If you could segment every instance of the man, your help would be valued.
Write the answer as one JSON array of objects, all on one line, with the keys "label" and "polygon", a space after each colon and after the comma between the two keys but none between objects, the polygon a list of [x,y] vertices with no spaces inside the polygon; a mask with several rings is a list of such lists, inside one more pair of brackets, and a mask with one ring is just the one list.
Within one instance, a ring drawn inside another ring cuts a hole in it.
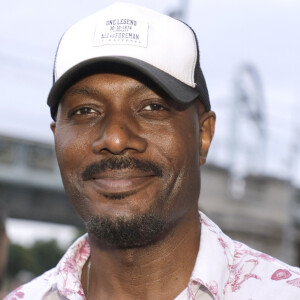
[{"label": "man", "polygon": [[231,240],[211,221],[203,214],[198,212],[198,199],[200,191],[200,168],[205,162],[214,131],[215,115],[211,110],[206,84],[199,64],[199,54],[196,36],[188,26],[181,22],[148,9],[124,3],[117,3],[77,23],[65,33],[58,47],[54,69],[54,84],[47,99],[53,120],[51,127],[54,135],[56,152],[65,189],[73,205],[85,223],[88,233],[73,244],[56,267],[9,295],[6,299],[237,299],[300,299],[300,270]]}]

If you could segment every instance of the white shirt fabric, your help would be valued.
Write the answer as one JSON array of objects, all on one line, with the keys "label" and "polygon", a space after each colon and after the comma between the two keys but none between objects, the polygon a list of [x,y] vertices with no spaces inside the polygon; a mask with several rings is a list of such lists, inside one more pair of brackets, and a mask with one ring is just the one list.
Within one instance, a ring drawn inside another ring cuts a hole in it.
[{"label": "white shirt fabric", "polygon": [[[219,227],[200,211],[201,229],[200,248],[190,280],[186,289],[177,296],[176,300],[248,300],[291,300],[300,300],[300,269],[286,264],[270,256],[250,248],[242,243],[232,240],[221,231]],[[69,248],[56,267],[17,289],[4,298],[4,300],[85,300],[85,296],[80,281],[82,269],[90,254],[90,248],[86,234],[80,238]]]}]

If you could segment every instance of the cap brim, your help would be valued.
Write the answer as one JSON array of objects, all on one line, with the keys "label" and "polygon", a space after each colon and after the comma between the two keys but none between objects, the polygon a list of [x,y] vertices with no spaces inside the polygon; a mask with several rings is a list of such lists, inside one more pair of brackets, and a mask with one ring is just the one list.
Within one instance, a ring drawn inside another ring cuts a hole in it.
[{"label": "cap brim", "polygon": [[51,117],[55,119],[59,102],[65,91],[76,82],[89,75],[96,73],[106,72],[109,71],[110,66],[125,66],[142,73],[143,74],[150,79],[172,99],[180,103],[189,103],[196,99],[202,93],[196,88],[191,87],[176,79],[170,75],[163,71],[145,62],[132,57],[114,56],[109,56],[105,57],[100,57],[87,60],[76,65],[63,74],[53,85],[48,96],[47,104],[51,107]]}]

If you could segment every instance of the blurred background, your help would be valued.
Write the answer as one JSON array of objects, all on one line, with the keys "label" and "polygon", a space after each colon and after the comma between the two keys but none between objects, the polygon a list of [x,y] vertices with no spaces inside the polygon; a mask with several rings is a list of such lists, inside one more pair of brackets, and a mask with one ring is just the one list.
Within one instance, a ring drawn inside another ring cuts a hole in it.
[{"label": "blurred background", "polygon": [[[300,130],[299,114],[300,110],[300,44],[299,39],[300,17],[300,2],[295,0],[246,0],[242,1],[226,0],[221,1],[211,0],[126,0],[167,14],[191,24],[198,36],[200,49],[200,63],[206,78],[213,109],[217,115],[216,133],[207,164],[202,170],[202,189],[199,207],[231,237],[293,265],[300,265],[300,158],[299,152]],[[41,1],[33,0],[3,1],[0,12],[0,173],[0,277],[3,295],[18,285],[54,266],[72,241],[83,232],[81,222],[69,204],[63,190],[53,148],[53,139],[49,127],[51,120],[46,101],[52,82],[52,67],[58,41],[65,30],[78,20],[114,2],[109,0],[96,1],[62,0]]]}]

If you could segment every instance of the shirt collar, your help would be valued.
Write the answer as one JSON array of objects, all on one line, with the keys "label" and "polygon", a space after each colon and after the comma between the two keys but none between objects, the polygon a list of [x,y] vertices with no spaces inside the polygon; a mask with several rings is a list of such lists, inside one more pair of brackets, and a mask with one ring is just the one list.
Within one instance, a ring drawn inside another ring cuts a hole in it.
[{"label": "shirt collar", "polygon": [[56,282],[57,288],[60,293],[69,299],[85,299],[83,289],[81,283],[81,275],[83,267],[90,255],[90,246],[88,240],[88,235],[86,234],[73,243],[61,260],[57,265]]},{"label": "shirt collar", "polygon": [[228,281],[230,268],[229,267],[233,261],[234,246],[232,241],[223,233],[219,227],[215,224],[204,214],[200,211],[201,225],[201,233],[199,250],[194,269],[188,286],[190,295],[192,299],[195,299],[195,294],[201,285],[205,286],[213,296],[216,299],[221,299],[225,288],[226,282]]}]

